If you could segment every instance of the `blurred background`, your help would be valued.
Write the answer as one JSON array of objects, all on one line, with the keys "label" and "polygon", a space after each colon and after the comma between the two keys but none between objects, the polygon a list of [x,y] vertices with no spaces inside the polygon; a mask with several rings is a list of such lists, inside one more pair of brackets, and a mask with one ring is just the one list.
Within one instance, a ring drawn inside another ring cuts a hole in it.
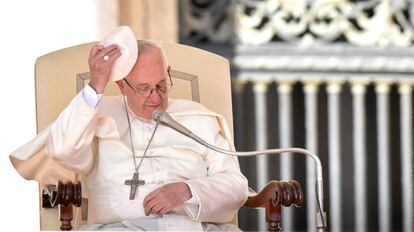
[{"label": "blurred background", "polygon": [[[237,149],[243,151],[271,148],[304,147],[316,154],[322,159],[324,179],[324,202],[328,220],[328,229],[332,231],[413,231],[413,142],[412,91],[414,72],[413,48],[414,30],[414,3],[409,0],[147,0],[36,0],[16,0],[0,2],[1,53],[0,60],[3,82],[0,101],[3,108],[0,121],[1,157],[0,177],[3,184],[0,209],[7,220],[2,220],[2,226],[10,230],[36,231],[39,227],[38,183],[24,181],[11,166],[8,155],[36,135],[34,88],[34,64],[37,57],[56,50],[83,43],[99,40],[117,25],[130,25],[138,38],[171,41],[202,48],[226,57],[231,63],[235,141]],[[293,154],[239,159],[242,171],[248,178],[251,188],[258,190],[269,180],[297,179],[301,184],[306,198],[303,208],[282,209],[282,226],[285,231],[315,231],[316,206],[314,162],[304,156]],[[242,208],[239,214],[239,225],[242,230],[265,230],[263,211]]]}]

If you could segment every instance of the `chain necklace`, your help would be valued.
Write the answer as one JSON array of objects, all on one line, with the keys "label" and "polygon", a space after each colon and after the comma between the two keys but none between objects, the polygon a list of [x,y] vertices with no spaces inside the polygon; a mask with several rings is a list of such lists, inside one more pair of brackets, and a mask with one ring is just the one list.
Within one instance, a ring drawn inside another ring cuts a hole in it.
[{"label": "chain necklace", "polygon": [[136,157],[133,142],[132,133],[132,129],[129,115],[128,113],[126,101],[124,96],[123,98],[125,109],[127,119],[129,128],[129,134],[131,146],[131,150],[133,154],[133,159],[135,171],[132,179],[129,179],[125,180],[125,185],[130,185],[131,187],[129,200],[133,200],[135,197],[138,186],[144,185],[145,181],[139,179],[139,168],[140,168],[144,158],[150,145],[152,141],[158,126],[158,122],[156,125],[149,141],[144,151],[144,153],[140,160],[140,161],[137,167],[136,161]]}]

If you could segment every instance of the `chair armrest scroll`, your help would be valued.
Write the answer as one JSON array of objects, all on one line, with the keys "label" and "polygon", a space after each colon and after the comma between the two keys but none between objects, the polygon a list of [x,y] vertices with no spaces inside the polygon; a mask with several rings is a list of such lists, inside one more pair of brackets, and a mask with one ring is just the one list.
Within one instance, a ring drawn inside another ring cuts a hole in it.
[{"label": "chair armrest scroll", "polygon": [[42,208],[50,208],[59,207],[59,212],[61,224],[60,230],[72,230],[71,222],[73,218],[73,205],[80,208],[82,201],[82,194],[81,183],[78,181],[73,184],[70,180],[64,183],[59,180],[57,185],[46,185],[42,193]]},{"label": "chair armrest scroll", "polygon": [[298,182],[293,180],[287,181],[277,181],[273,180],[268,182],[264,188],[258,193],[251,191],[251,194],[248,198],[244,206],[251,208],[255,208],[264,207],[266,211],[266,221],[268,224],[268,231],[280,231],[281,229],[280,225],[281,217],[281,206],[289,207],[293,204],[297,207],[301,207],[303,204],[304,198],[301,186]]}]

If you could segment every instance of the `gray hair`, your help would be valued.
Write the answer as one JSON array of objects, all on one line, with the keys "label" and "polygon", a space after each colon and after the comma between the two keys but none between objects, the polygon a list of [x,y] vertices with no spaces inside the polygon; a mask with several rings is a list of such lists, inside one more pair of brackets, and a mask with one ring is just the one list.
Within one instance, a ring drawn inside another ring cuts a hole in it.
[{"label": "gray hair", "polygon": [[138,56],[139,56],[146,53],[150,51],[150,48],[155,48],[159,50],[164,64],[167,69],[168,65],[168,62],[166,58],[165,54],[162,48],[156,44],[150,41],[146,40],[139,40],[137,41],[138,47]]}]

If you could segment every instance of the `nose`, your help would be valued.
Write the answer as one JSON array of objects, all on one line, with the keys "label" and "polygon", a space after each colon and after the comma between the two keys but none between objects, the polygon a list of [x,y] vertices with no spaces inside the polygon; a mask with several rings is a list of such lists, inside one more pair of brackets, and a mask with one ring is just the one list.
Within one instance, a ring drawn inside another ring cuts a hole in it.
[{"label": "nose", "polygon": [[153,101],[159,101],[161,98],[161,96],[157,88],[153,88],[152,90],[151,88],[150,95],[147,97]]}]

